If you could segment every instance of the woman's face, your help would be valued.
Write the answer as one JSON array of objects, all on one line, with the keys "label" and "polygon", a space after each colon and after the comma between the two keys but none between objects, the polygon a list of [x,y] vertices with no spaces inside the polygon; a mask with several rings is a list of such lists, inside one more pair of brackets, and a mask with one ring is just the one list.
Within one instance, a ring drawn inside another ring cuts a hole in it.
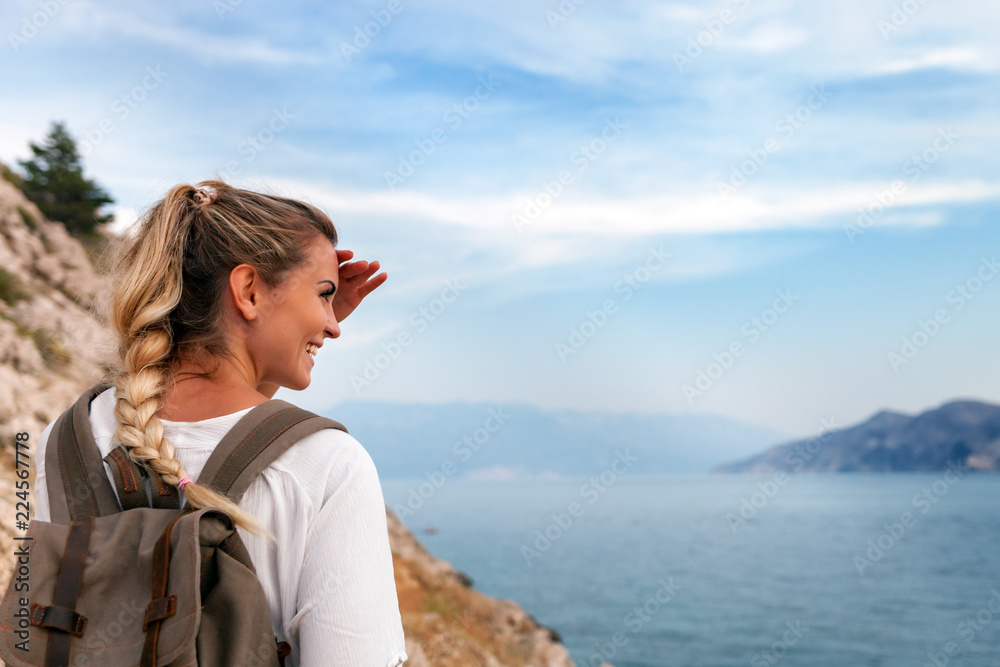
[{"label": "woman's face", "polygon": [[260,307],[261,315],[247,340],[248,346],[260,383],[269,382],[295,390],[305,389],[311,383],[311,370],[315,363],[311,352],[317,352],[327,338],[337,338],[340,334],[340,327],[333,314],[333,295],[339,284],[338,259],[333,245],[326,238],[319,238],[307,247],[307,258],[303,264],[289,272],[283,282],[273,289],[265,289]]}]

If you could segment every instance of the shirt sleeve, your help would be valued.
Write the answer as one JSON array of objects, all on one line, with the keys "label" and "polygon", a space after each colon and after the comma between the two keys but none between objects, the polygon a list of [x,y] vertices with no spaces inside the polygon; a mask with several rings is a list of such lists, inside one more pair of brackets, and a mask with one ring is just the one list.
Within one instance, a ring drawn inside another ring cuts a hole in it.
[{"label": "shirt sleeve", "polygon": [[331,468],[322,504],[307,528],[306,545],[299,582],[297,611],[286,627],[286,636],[297,637],[299,667],[397,667],[407,659],[389,544],[384,501],[376,469],[367,451],[354,439],[348,436],[348,445],[338,454],[345,457],[344,462]]},{"label": "shirt sleeve", "polygon": [[50,521],[50,511],[47,484],[47,477],[45,469],[45,448],[52,429],[55,422],[52,422],[43,430],[35,447],[35,481],[32,489],[34,497],[34,511],[30,518],[43,521]]}]

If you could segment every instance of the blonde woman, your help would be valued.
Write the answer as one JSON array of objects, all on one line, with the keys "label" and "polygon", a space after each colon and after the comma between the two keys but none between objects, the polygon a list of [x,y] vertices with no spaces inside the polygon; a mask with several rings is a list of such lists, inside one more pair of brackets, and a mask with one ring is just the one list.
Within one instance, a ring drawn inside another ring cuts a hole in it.
[{"label": "blonde woman", "polygon": [[[115,258],[109,320],[120,341],[111,387],[91,402],[90,423],[102,457],[123,443],[134,461],[146,464],[179,489],[187,507],[223,507],[235,520],[265,591],[275,636],[291,646],[288,666],[313,667],[336,665],[395,667],[407,659],[392,569],[383,498],[376,470],[367,452],[352,436],[327,428],[301,439],[255,479],[237,505],[195,481],[217,442],[253,407],[270,399],[279,386],[301,391],[310,384],[314,356],[326,340],[340,336],[339,322],[387,278],[376,262],[349,261],[354,253],[336,249],[337,231],[327,215],[299,201],[234,188],[220,181],[176,186],[136,224]],[[36,519],[49,520],[44,449],[52,428],[51,423],[37,443]],[[269,533],[278,539],[273,544],[261,536]]]}]

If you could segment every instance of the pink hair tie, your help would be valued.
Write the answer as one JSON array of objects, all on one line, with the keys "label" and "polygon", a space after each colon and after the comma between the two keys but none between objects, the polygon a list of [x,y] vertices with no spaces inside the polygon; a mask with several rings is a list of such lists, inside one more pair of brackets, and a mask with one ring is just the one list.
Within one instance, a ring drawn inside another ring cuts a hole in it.
[{"label": "pink hair tie", "polygon": [[188,476],[184,476],[178,481],[177,486],[178,489],[183,490],[186,485],[193,482]]}]

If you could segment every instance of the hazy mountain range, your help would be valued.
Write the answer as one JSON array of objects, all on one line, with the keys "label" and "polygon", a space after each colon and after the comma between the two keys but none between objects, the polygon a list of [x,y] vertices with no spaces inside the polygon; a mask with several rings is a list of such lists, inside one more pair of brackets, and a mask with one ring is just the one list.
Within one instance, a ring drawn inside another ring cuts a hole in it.
[{"label": "hazy mountain range", "polygon": [[799,440],[776,446],[754,456],[716,467],[715,472],[732,473],[765,473],[779,470],[793,472],[891,472],[944,470],[952,463],[980,470],[997,471],[1000,467],[1000,406],[969,400],[953,401],[915,416],[886,411],[879,412],[863,423],[808,440]]},{"label": "hazy mountain range", "polygon": [[506,478],[585,475],[598,474],[609,467],[622,449],[635,459],[629,469],[629,474],[667,474],[706,473],[720,463],[745,456],[788,438],[779,432],[726,418],[707,415],[647,415],[565,410],[544,410],[525,404],[455,403],[432,405],[356,400],[348,400],[322,413],[343,423],[370,453],[382,478],[419,478],[443,468],[446,475],[479,478]]},{"label": "hazy mountain range", "polygon": [[1000,470],[1000,406],[970,400],[954,401],[915,416],[883,410],[860,424],[831,431],[815,438],[790,441],[783,434],[763,427],[713,415],[647,415],[568,410],[545,410],[525,404],[453,403],[435,405],[356,400],[347,400],[322,413],[342,422],[370,453],[382,478],[420,478],[441,470],[446,476],[492,479],[593,475],[607,469],[624,450],[631,459],[629,474],[765,473],[780,470],[791,472],[877,472],[946,470],[950,462],[981,470]]}]

